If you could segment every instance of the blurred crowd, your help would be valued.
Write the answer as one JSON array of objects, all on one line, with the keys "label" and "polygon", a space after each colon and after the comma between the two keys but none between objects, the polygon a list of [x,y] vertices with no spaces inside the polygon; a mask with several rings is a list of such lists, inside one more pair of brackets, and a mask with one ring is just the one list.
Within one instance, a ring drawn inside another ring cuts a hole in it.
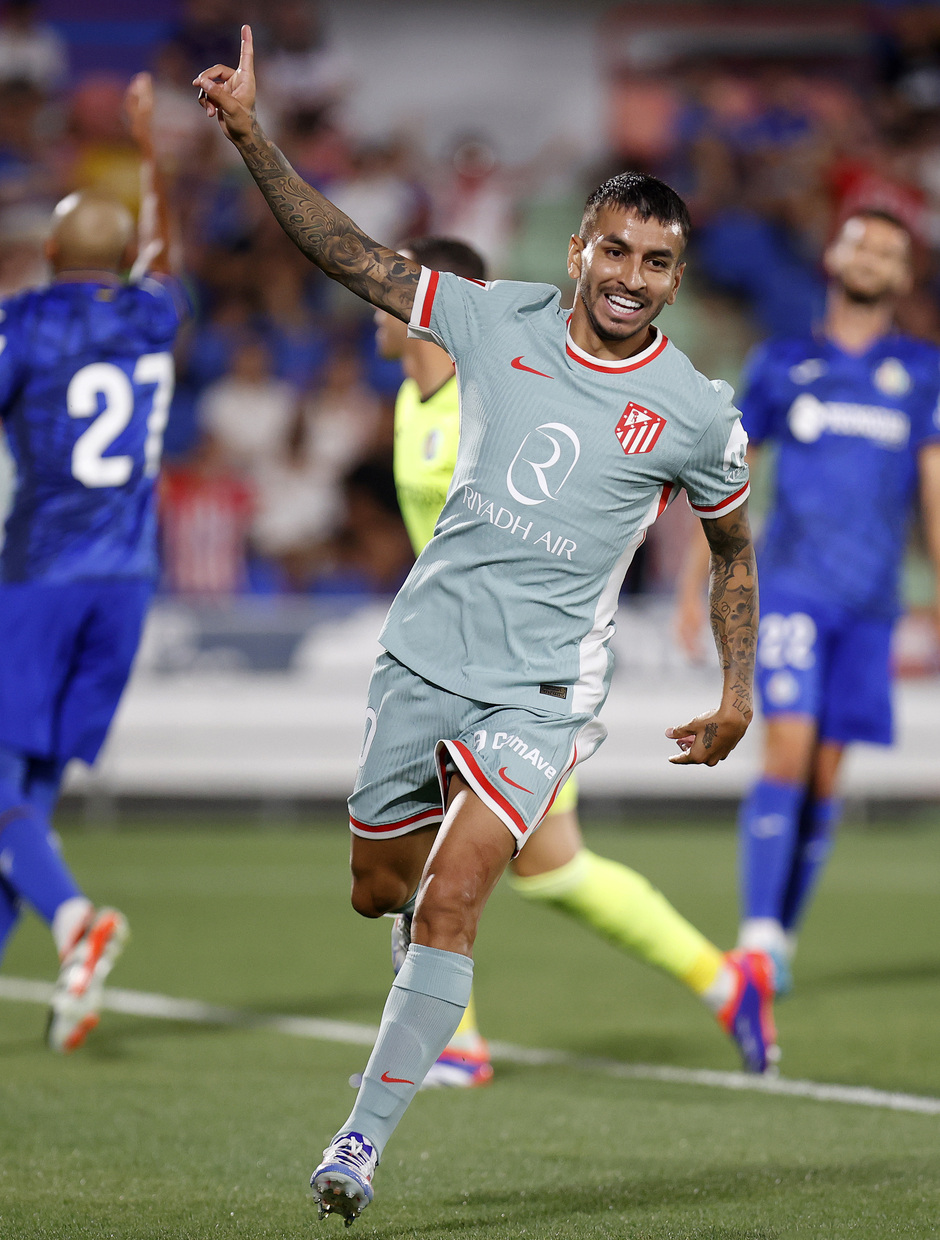
[{"label": "blurred crowd", "polygon": [[[164,591],[206,597],[253,593],[391,592],[413,562],[395,500],[391,471],[392,413],[401,369],[376,355],[369,308],[322,276],[283,236],[235,153],[195,104],[192,75],[215,62],[236,63],[239,21],[253,20],[263,123],[299,172],[376,238],[389,244],[427,230],[457,236],[480,248],[496,276],[557,280],[567,232],[576,226],[583,197],[603,176],[630,165],[664,176],[690,201],[696,228],[688,303],[702,307],[699,330],[679,342],[704,369],[715,370],[715,325],[741,345],[770,332],[805,330],[819,314],[823,293],[819,256],[840,219],[859,205],[887,208],[909,223],[919,242],[919,285],[902,309],[905,329],[940,341],[940,10],[932,5],[868,10],[866,54],[847,62],[680,57],[665,70],[611,69],[608,92],[609,159],[585,168],[571,150],[536,153],[525,167],[504,165],[491,135],[467,131],[445,151],[429,152],[407,131],[367,141],[344,125],[344,105],[356,90],[356,68],[331,46],[313,0],[183,0],[148,66],[155,78],[158,152],[179,221],[184,268],[197,313],[179,343],[177,388],[166,437],[161,521]],[[91,186],[137,206],[137,161],[121,115],[125,77],[71,72],[68,47],[29,0],[7,0],[0,14],[0,297],[46,279],[41,247],[52,204],[72,189]],[[677,556],[655,544],[630,581],[633,589],[668,584]]]}]

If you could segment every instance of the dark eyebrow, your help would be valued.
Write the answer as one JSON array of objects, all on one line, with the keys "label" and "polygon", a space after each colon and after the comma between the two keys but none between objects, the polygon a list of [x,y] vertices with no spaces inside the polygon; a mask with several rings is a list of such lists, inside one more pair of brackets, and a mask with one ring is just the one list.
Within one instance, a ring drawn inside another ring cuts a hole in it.
[{"label": "dark eyebrow", "polygon": [[[632,252],[633,248],[622,236],[615,234],[607,234],[601,240],[608,244],[614,244],[625,251]],[[649,258],[659,257],[660,258],[674,259],[678,256],[668,248],[661,248],[644,251],[644,257]]]}]

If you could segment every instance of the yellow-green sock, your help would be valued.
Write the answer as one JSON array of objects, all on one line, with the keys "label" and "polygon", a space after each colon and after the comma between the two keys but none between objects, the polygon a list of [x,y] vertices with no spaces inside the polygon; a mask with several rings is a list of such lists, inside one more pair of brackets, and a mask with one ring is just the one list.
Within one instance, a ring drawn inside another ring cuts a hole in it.
[{"label": "yellow-green sock", "polygon": [[700,996],[712,986],[724,963],[723,954],[671,906],[664,896],[641,875],[626,866],[582,849],[568,864],[555,870],[531,877],[510,876],[511,885],[523,897],[552,905],[572,915],[618,946],[673,975]]},{"label": "yellow-green sock", "polygon": [[468,1051],[475,1049],[480,1045],[481,1037],[476,1021],[475,1001],[472,992],[469,1001],[459,1024],[452,1038],[448,1044],[448,1049]]}]

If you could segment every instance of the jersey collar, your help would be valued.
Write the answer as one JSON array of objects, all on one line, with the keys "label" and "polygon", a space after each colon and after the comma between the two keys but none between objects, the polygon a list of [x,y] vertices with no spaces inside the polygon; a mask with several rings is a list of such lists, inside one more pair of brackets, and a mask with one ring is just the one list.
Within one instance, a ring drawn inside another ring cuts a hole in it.
[{"label": "jersey collar", "polygon": [[595,357],[579,347],[570,337],[570,319],[566,331],[566,353],[573,360],[583,366],[600,373],[615,375],[624,374],[644,366],[660,355],[668,343],[668,339],[659,328],[652,326],[653,340],[645,349],[627,359],[606,361]]}]

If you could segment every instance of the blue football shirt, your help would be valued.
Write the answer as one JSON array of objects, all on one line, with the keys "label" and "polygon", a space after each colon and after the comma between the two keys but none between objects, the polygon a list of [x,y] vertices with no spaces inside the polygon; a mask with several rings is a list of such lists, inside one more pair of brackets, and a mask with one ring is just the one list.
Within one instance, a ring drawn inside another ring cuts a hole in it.
[{"label": "blue football shirt", "polygon": [[917,454],[924,442],[940,437],[940,349],[902,334],[888,334],[861,355],[850,355],[821,335],[771,339],[753,353],[746,370],[744,392],[738,403],[750,442],[774,441],[778,447],[775,500],[757,550],[761,585],[849,608],[861,615],[892,618],[898,611],[898,584],[917,479]]},{"label": "blue football shirt", "polygon": [[56,282],[43,289],[24,292],[0,306],[0,413],[17,470],[16,489],[0,562],[0,579],[6,582],[62,583],[85,579],[152,577],[156,570],[156,524],[154,488],[174,382],[172,346],[187,305],[180,285],[174,279],[149,277],[137,284],[94,282]]}]

